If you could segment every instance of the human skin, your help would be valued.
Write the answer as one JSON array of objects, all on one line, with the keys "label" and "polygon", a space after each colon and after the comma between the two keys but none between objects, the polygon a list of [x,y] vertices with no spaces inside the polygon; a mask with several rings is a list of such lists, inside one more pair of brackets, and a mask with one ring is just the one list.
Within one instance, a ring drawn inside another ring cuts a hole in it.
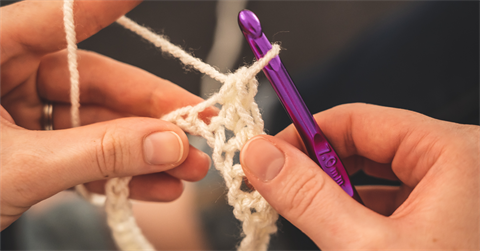
[{"label": "human skin", "polygon": [[259,136],[250,140],[242,150],[240,158],[246,175],[252,186],[283,216],[306,234],[323,250],[384,250],[388,249],[407,250],[480,250],[480,243],[480,127],[475,125],[463,125],[438,120],[410,111],[363,104],[347,104],[314,115],[315,119],[351,174],[361,169],[371,176],[402,182],[399,187],[376,186],[356,187],[366,206],[364,206],[352,199],[304,153],[304,147],[293,125],[287,128],[276,136]]},{"label": "human skin", "polygon": [[[1,110],[1,174],[0,178],[1,200],[1,226],[3,230],[34,204],[68,188],[85,183],[88,189],[102,194],[106,178],[129,176],[134,176],[130,184],[130,198],[152,201],[170,201],[179,197],[184,189],[181,180],[196,181],[206,176],[210,161],[207,155],[189,145],[186,135],[179,127],[158,118],[178,108],[199,103],[202,99],[171,83],[142,70],[92,52],[79,51],[78,62],[80,77],[80,117],[82,126],[70,129],[69,78],[67,63],[65,34],[63,24],[62,1],[25,1],[1,7]],[[84,40],[110,24],[137,5],[140,1],[75,1],[74,12],[76,26],[77,42]],[[42,108],[45,101],[53,102],[53,131],[41,131]],[[205,119],[214,114],[215,109],[209,109],[201,115]]]}]

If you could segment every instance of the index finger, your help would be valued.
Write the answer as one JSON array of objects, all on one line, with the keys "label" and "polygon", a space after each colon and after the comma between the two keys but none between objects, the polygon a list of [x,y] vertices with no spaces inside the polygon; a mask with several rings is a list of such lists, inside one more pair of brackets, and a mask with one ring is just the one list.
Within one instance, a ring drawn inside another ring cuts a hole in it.
[{"label": "index finger", "polygon": [[[407,185],[415,186],[439,157],[443,149],[442,139],[448,138],[448,129],[444,127],[449,123],[441,123],[437,120],[411,111],[365,104],[348,104],[335,107],[315,115],[315,120],[339,155],[343,158],[358,155],[377,163],[390,164],[393,172]],[[303,150],[303,144],[294,127],[291,125],[276,136],[284,140]]]},{"label": "index finger", "polygon": [[[83,105],[88,104],[99,105],[112,110],[137,116],[160,117],[174,110],[187,106],[193,106],[203,101],[203,99],[168,81],[160,78],[139,68],[129,65],[95,53],[79,50],[78,68],[80,75],[80,100]],[[39,96],[46,100],[65,103],[70,103],[69,95],[70,87],[68,86],[69,76],[67,65],[66,50],[50,54],[44,57],[39,67],[37,78],[37,85]],[[208,118],[216,114],[217,110],[212,107],[199,114],[201,119],[208,122]]]},{"label": "index finger", "polygon": [[[2,36],[2,46],[9,49],[9,57],[25,53],[37,53],[44,54],[60,50],[66,48],[65,33],[63,23],[63,13],[62,11],[63,1],[24,1],[1,8],[2,20],[2,33],[9,35],[7,36]],[[91,0],[89,1],[75,1],[73,9],[77,42],[84,40],[110,24],[142,2],[138,0],[110,1],[112,0]]]}]

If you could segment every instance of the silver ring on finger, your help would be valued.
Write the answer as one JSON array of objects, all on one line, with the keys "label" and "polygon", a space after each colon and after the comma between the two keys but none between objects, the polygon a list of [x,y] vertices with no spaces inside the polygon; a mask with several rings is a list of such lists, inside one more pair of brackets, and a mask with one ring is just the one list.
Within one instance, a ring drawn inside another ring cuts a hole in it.
[{"label": "silver ring on finger", "polygon": [[42,111],[42,129],[45,130],[53,130],[53,104],[50,102],[48,101],[44,103]]}]

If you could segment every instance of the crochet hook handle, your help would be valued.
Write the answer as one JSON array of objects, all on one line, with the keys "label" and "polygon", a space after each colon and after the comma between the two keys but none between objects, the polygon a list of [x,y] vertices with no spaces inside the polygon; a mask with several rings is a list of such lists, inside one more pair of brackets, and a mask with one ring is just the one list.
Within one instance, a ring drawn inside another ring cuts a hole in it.
[{"label": "crochet hook handle", "polygon": [[[339,157],[321,130],[306,106],[290,76],[278,56],[275,56],[263,70],[285,109],[289,115],[304,143],[310,158],[316,162],[345,192],[359,202],[363,204],[357,192],[351,183],[345,168]],[[248,10],[244,10],[239,13],[238,20],[241,29],[257,60],[263,57],[272,47],[262,30],[260,22],[254,13]]]}]

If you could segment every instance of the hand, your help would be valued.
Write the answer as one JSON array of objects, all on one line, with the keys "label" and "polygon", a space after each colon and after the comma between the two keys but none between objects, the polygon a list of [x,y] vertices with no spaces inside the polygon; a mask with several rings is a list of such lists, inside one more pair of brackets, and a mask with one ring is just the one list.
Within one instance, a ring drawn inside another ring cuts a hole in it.
[{"label": "hand", "polygon": [[480,126],[462,125],[433,119],[411,111],[361,104],[351,104],[337,107],[315,115],[317,122],[351,173],[361,169],[369,175],[392,180],[399,179],[403,185],[399,187],[375,186],[357,187],[366,208],[351,198],[302,151],[303,145],[294,128],[290,126],[276,136],[259,136],[248,142],[241,152],[241,159],[247,179],[277,211],[311,238],[321,249],[354,250],[418,249],[479,250],[480,194],[479,166],[480,160]]},{"label": "hand", "polygon": [[[180,196],[183,189],[182,180],[195,181],[205,177],[209,164],[209,159],[207,155],[189,145],[185,133],[175,125],[155,118],[181,107],[200,103],[202,99],[169,82],[139,69],[91,52],[79,51],[79,61],[81,102],[80,115],[83,127],[64,129],[70,127],[69,80],[65,48],[66,44],[63,26],[62,1],[25,1],[0,8],[2,20],[1,48],[1,145],[1,224],[2,230],[15,220],[32,205],[61,191],[85,182],[91,191],[102,193],[106,178],[125,176],[135,176],[130,183],[131,197],[139,200],[170,201]],[[75,15],[77,42],[83,41],[136,6],[140,1],[75,1]],[[53,131],[41,131],[42,108],[45,101],[53,102]],[[213,109],[202,113],[205,118],[213,114]]]}]

